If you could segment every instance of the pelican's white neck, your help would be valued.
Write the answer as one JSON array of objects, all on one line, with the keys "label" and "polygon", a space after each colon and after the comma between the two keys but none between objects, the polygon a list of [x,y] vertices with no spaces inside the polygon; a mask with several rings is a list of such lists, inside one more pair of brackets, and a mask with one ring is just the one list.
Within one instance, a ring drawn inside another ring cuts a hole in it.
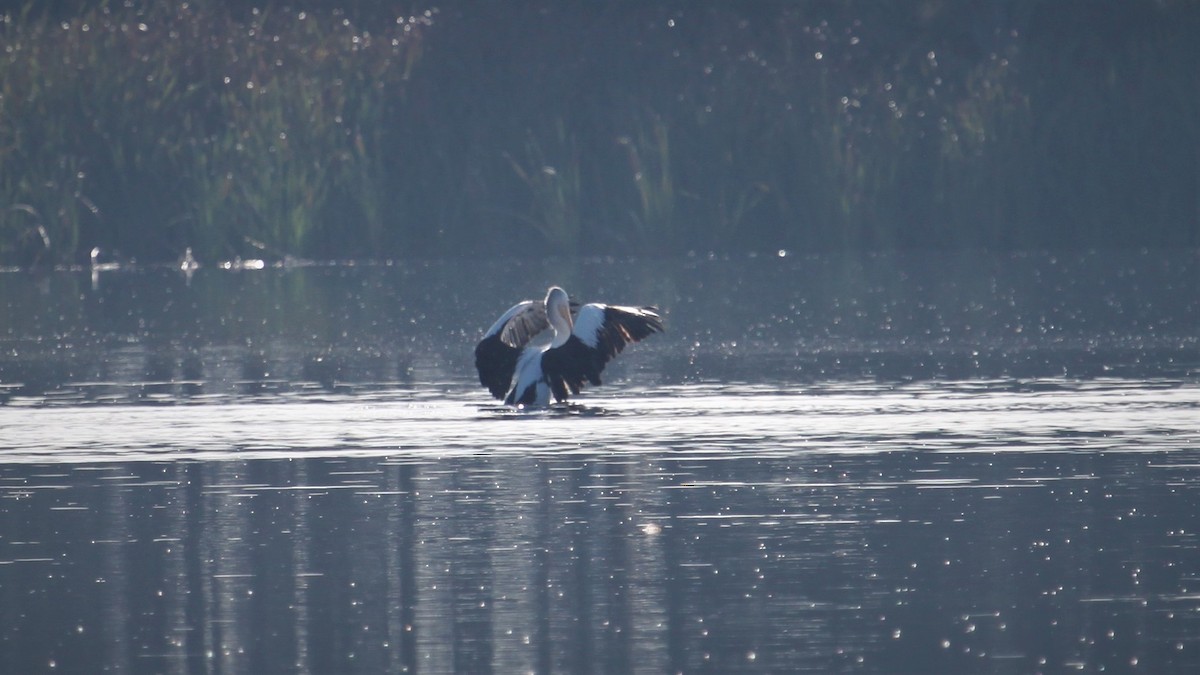
[{"label": "pelican's white neck", "polygon": [[566,343],[571,334],[573,326],[570,311],[569,297],[565,291],[559,287],[554,286],[549,289],[544,302],[548,320],[554,331],[554,336],[551,347],[559,347]]}]

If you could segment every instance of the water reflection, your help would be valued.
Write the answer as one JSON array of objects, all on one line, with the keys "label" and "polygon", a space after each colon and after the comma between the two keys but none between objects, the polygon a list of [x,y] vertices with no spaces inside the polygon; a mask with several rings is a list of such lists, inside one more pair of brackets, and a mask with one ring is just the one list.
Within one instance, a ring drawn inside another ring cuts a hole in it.
[{"label": "water reflection", "polygon": [[776,672],[1021,672],[1144,668],[1151,672],[1182,672],[1199,663],[1200,601],[1195,593],[1198,464],[1149,447],[1142,454],[893,452],[866,454],[701,458],[695,454],[475,456],[444,461],[408,457],[6,466],[0,472],[0,504],[6,525],[0,552],[0,659],[11,672],[105,668],[133,672]]}]

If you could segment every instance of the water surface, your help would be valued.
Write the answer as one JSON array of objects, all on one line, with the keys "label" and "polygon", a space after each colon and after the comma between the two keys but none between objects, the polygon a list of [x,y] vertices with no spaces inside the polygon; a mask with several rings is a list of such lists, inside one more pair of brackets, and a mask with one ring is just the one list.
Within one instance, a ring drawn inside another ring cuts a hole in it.
[{"label": "water surface", "polygon": [[1196,258],[1136,253],[1127,256],[1017,257],[959,261],[769,257],[753,261],[685,260],[653,271],[597,260],[564,276],[553,261],[508,271],[525,296],[554,281],[589,299],[661,304],[670,332],[632,348],[609,370],[609,382],[566,409],[524,415],[498,407],[473,380],[469,347],[493,317],[517,299],[511,290],[465,285],[451,265],[300,268],[239,273],[202,270],[190,281],[165,268],[115,273],[92,283],[86,274],[0,277],[6,312],[0,373],[0,672],[713,672],[1189,672],[1200,665],[1200,395]]}]

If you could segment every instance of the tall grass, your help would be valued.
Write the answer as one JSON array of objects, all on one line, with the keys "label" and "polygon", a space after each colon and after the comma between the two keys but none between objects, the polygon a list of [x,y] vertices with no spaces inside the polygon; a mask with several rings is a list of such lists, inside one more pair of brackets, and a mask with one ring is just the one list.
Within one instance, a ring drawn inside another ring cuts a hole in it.
[{"label": "tall grass", "polygon": [[383,224],[381,147],[372,142],[388,123],[389,110],[420,58],[416,45],[427,20],[402,18],[380,35],[362,31],[336,12],[314,15],[299,11],[250,11],[240,18],[212,3],[155,3],[138,10],[104,4],[65,21],[25,13],[4,18],[0,72],[0,204],[8,209],[1,222],[0,253],[15,254],[29,239],[29,217],[12,215],[19,204],[49,232],[48,256],[70,261],[81,246],[103,243],[152,257],[190,245],[209,257],[241,254],[251,240],[284,255],[321,255],[325,242],[317,232],[336,220],[340,235],[362,254],[379,244]]},{"label": "tall grass", "polygon": [[523,220],[540,233],[552,252],[557,254],[574,255],[581,253],[581,182],[579,153],[575,140],[561,118],[555,122],[550,138],[544,143],[532,131],[528,134],[523,160],[506,154],[514,173],[528,190],[530,201],[525,214],[518,213],[517,217]]},{"label": "tall grass", "polygon": [[675,215],[676,194],[675,189],[675,170],[672,166],[670,143],[670,131],[667,124],[660,115],[651,115],[641,118],[633,135],[619,138],[618,142],[626,150],[630,176],[638,197],[637,208],[629,213],[637,234],[636,242],[639,249],[646,252],[659,253],[677,248],[679,234],[676,230]]},{"label": "tall grass", "polygon": [[1073,0],[1015,0],[990,13],[977,3],[788,2],[744,6],[707,0],[680,4],[439,2],[440,10],[392,16],[380,10],[359,14],[268,2],[257,11],[235,2],[112,3],[100,0],[63,20],[33,2],[0,22],[0,260],[21,263],[79,260],[96,244],[150,260],[172,259],[190,245],[201,259],[238,256],[367,257],[834,249],[1200,245],[1200,74],[1199,7],[1179,0],[1130,0],[1098,13]]}]

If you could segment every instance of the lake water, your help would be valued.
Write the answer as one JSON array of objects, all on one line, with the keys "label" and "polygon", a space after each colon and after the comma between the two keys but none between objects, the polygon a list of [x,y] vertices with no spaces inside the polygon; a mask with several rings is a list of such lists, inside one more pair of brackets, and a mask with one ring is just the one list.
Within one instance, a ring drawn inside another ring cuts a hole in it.
[{"label": "lake water", "polygon": [[[205,268],[189,278],[167,268],[0,276],[0,672],[373,673],[861,672],[872,673],[1196,672],[1200,667],[1200,270],[1195,252],[1076,255],[699,258],[650,264],[550,261],[520,264],[327,265],[239,272]],[[479,387],[471,364],[473,343],[501,310],[558,282],[583,300],[659,304],[669,331],[628,349],[573,407],[529,414],[503,409]]]}]

